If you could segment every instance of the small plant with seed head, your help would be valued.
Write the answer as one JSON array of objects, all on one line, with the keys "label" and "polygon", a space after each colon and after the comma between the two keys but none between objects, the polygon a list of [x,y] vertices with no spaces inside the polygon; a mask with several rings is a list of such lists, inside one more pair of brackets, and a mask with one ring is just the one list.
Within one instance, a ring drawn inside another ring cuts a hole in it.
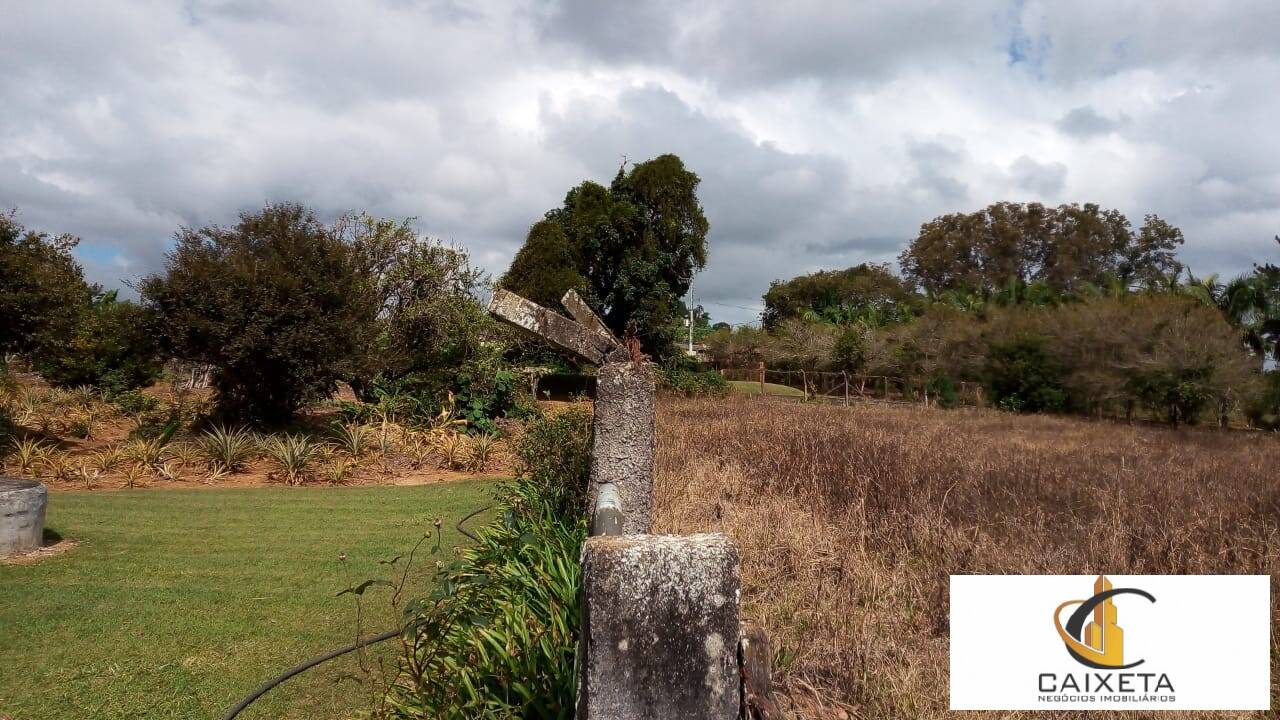
[{"label": "small plant with seed head", "polygon": [[42,461],[47,447],[38,441],[29,438],[25,438],[14,442],[14,459],[20,472],[25,475],[34,475],[37,468]]},{"label": "small plant with seed head", "polygon": [[497,439],[495,435],[487,433],[470,438],[468,464],[473,471],[483,471],[488,464],[493,452]]},{"label": "small plant with seed head", "polygon": [[154,467],[160,464],[163,459],[165,449],[167,444],[161,436],[156,438],[148,439],[138,438],[132,441],[126,446],[125,451],[128,457],[149,467]]},{"label": "small plant with seed head", "polygon": [[211,467],[221,468],[229,472],[235,472],[242,468],[245,463],[252,458],[256,450],[257,443],[253,434],[244,428],[230,429],[224,426],[216,426],[202,434],[198,441],[198,449],[209,462]]},{"label": "small plant with seed head", "polygon": [[101,474],[109,472],[113,470],[125,460],[125,454],[122,448],[118,444],[113,444],[104,447],[90,454],[88,458],[93,468]]},{"label": "small plant with seed head", "polygon": [[436,445],[437,451],[441,457],[444,467],[451,470],[462,468],[465,464],[466,444],[465,436],[456,432],[445,432],[439,438]]},{"label": "small plant with seed head", "polygon": [[132,489],[137,485],[139,480],[147,475],[148,467],[140,463],[135,462],[127,465],[124,471],[127,488]]},{"label": "small plant with seed head", "polygon": [[351,423],[335,424],[332,436],[333,441],[353,458],[358,458],[370,450],[371,427],[353,422]]},{"label": "small plant with seed head", "polygon": [[286,434],[267,438],[262,445],[267,455],[275,462],[289,485],[300,485],[305,479],[307,470],[319,451],[321,447],[305,435]]}]

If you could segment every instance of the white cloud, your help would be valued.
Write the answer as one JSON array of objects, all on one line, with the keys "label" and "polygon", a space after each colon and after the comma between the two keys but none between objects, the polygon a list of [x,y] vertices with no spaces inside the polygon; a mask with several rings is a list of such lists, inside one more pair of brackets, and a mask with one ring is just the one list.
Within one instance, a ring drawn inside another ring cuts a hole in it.
[{"label": "white cloud", "polygon": [[502,271],[530,225],[584,177],[608,181],[620,162],[676,151],[703,180],[701,196],[712,225],[710,267],[697,284],[717,319],[747,321],[770,280],[820,268],[893,259],[921,223],[942,212],[972,210],[994,201],[1095,202],[1123,209],[1135,223],[1152,211],[1183,227],[1189,240],[1183,255],[1201,273],[1243,271],[1252,261],[1275,260],[1274,234],[1280,233],[1279,51],[1274,38],[1280,6],[1269,0],[1218,3],[894,2],[853,4],[736,2],[378,2],[374,1],[173,2],[169,3],[11,3],[0,32],[0,206],[17,206],[28,225],[83,236],[81,256],[92,279],[110,284],[156,269],[177,225],[232,221],[237,212],[274,200],[301,200],[329,216],[351,209],[418,218],[422,230],[463,244],[494,274]]}]

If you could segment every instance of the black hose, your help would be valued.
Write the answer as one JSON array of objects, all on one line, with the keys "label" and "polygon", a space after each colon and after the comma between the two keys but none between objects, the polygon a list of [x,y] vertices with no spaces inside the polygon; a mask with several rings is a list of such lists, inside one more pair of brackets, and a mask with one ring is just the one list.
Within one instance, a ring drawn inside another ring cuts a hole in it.
[{"label": "black hose", "polygon": [[401,633],[401,629],[394,629],[365,639],[294,666],[282,674],[262,684],[252,693],[246,697],[224,716],[223,720],[233,720],[242,711],[257,699],[270,690],[292,677],[322,663],[363,647],[387,640],[397,636]]},{"label": "black hose", "polygon": [[470,539],[474,542],[481,542],[480,538],[464,528],[463,525],[469,520],[488,510],[492,509],[492,505],[477,509],[461,519],[455,526],[456,530]]},{"label": "black hose", "polygon": [[[234,720],[238,714],[264,694],[285,681],[320,664],[360,648],[390,639],[399,635],[403,630],[394,629],[365,639],[294,666],[283,673],[264,683],[246,697],[224,716],[222,720]],[[467,521],[492,508],[491,505],[477,509],[461,519],[455,526],[456,530],[475,542],[479,542],[480,538],[462,527]]]}]

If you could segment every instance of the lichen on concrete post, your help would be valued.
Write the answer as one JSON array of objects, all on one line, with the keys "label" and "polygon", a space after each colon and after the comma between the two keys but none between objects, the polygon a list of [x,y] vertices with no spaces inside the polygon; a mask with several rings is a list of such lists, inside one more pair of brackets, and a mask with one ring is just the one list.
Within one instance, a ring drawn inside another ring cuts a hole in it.
[{"label": "lichen on concrete post", "polygon": [[598,487],[609,482],[617,487],[624,510],[623,535],[649,533],[651,518],[654,454],[656,445],[655,414],[656,375],[651,362],[605,362],[598,370],[594,408],[590,495],[588,507],[595,508]]},{"label": "lichen on concrete post", "polygon": [[724,535],[589,537],[583,549],[583,617],[577,712],[578,720],[733,720],[739,716],[741,687],[738,663],[740,583],[737,547]]}]

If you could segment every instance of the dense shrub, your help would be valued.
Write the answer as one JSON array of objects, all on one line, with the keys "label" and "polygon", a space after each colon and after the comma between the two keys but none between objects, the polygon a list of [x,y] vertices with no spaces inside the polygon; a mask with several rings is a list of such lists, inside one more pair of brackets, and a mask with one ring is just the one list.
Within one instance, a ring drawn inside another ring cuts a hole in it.
[{"label": "dense shrub", "polygon": [[108,396],[149,385],[159,377],[162,369],[159,347],[149,313],[136,303],[118,300],[115,291],[100,294],[80,316],[77,326],[69,341],[55,352],[44,353],[35,360],[35,367],[49,383],[63,387],[94,386]]},{"label": "dense shrub", "polygon": [[368,335],[375,329],[372,290],[354,249],[304,207],[282,203],[242,216],[234,227],[185,228],[177,234],[175,250],[168,255],[165,273],[145,278],[140,287],[143,298],[158,313],[165,343],[179,359],[211,364],[220,414],[229,420],[257,423],[283,423],[305,402],[331,394],[367,345]]},{"label": "dense shrub", "polygon": [[145,394],[138,390],[134,389],[115,394],[112,398],[112,402],[123,415],[130,417],[138,417],[158,409],[160,404],[157,398]]},{"label": "dense shrub", "polygon": [[430,597],[411,601],[404,607],[406,650],[399,675],[386,696],[385,715],[398,718],[465,719],[478,717],[568,719],[574,717],[576,647],[580,617],[581,568],[578,561],[588,528],[581,505],[589,473],[590,413],[575,407],[554,416],[533,421],[517,449],[524,466],[520,478],[499,488],[498,519],[480,532],[480,540],[437,576],[437,588]]},{"label": "dense shrub", "polygon": [[587,480],[590,471],[591,427],[592,412],[585,406],[575,404],[567,409],[538,418],[528,423],[516,447],[516,455],[519,460],[521,476],[540,488],[543,494],[553,499],[560,513],[570,517],[585,516]]},{"label": "dense shrub", "polygon": [[717,370],[700,368],[697,364],[680,359],[672,359],[658,367],[658,383],[660,388],[690,397],[704,395],[722,395],[727,393],[729,389],[728,384]]},{"label": "dense shrub", "polygon": [[997,407],[1017,411],[1059,411],[1065,407],[1066,395],[1062,387],[1062,368],[1046,348],[1046,338],[1036,335],[1024,335],[1005,342],[992,345],[988,354],[986,383],[992,401]]},{"label": "dense shrub", "polygon": [[832,365],[835,369],[852,372],[860,372],[866,367],[868,354],[868,328],[861,323],[854,323],[842,328],[835,340],[832,352]]},{"label": "dense shrub", "polygon": [[1280,370],[1273,370],[1264,376],[1260,392],[1246,405],[1246,415],[1255,427],[1272,430],[1280,430]]},{"label": "dense shrub", "polygon": [[469,430],[485,434],[495,433],[498,429],[495,419],[511,417],[526,417],[534,411],[532,402],[520,394],[515,375],[509,370],[495,370],[474,377],[470,372],[458,373],[453,384],[457,409],[462,419],[467,421]]},{"label": "dense shrub", "polygon": [[460,371],[481,375],[480,368],[500,356],[504,348],[496,323],[488,317],[475,296],[482,286],[483,272],[471,266],[467,251],[418,234],[408,220],[399,222],[365,216],[341,218],[334,230],[354,251],[359,275],[368,286],[374,319],[370,325],[366,345],[352,358],[349,382],[362,400],[373,400],[372,387],[395,387],[399,392],[432,397],[438,401]]}]

